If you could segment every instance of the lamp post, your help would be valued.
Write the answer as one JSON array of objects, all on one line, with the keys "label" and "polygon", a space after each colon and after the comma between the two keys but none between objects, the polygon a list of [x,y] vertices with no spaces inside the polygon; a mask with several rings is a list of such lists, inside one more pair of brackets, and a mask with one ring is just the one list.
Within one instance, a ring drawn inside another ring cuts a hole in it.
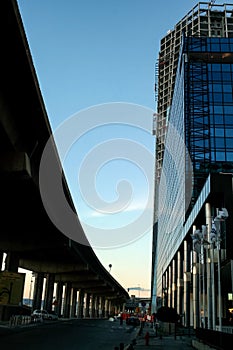
[{"label": "lamp post", "polygon": [[218,274],[218,299],[219,319],[219,331],[222,331],[222,311],[221,290],[221,273],[220,269],[221,265],[220,253],[221,247],[221,239],[222,241],[221,234],[221,222],[224,222],[228,217],[228,213],[226,208],[222,208],[222,210],[217,210],[217,215],[214,219],[212,224],[212,228],[210,237],[211,243],[216,245],[217,251],[217,260],[218,270],[217,268]]},{"label": "lamp post", "polygon": [[[205,264],[204,266],[205,259],[204,246],[205,248],[207,244],[209,244],[207,240],[206,239],[206,226],[202,224],[202,230],[198,229],[193,232],[195,233],[191,234],[191,235],[193,242],[193,250],[197,252],[199,256],[199,265],[201,265],[202,269],[202,285],[201,287],[200,272],[200,268],[199,271],[199,291],[202,287],[202,300],[203,316],[200,311],[200,313],[201,325],[204,329],[206,325],[205,316],[205,296],[206,292],[205,287]],[[201,300],[201,296],[199,293],[199,297]]]},{"label": "lamp post", "polygon": [[201,245],[200,258],[199,260],[201,264],[202,268],[202,286],[203,302],[203,328],[205,328],[205,274],[204,257],[204,244],[203,235],[201,235]]}]

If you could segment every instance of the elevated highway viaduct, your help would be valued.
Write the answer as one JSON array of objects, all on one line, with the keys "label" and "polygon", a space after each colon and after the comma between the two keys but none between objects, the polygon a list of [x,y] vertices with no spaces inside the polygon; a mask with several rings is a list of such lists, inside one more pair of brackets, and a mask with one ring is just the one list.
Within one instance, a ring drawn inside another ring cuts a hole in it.
[{"label": "elevated highway viaduct", "polygon": [[[52,133],[49,121],[37,78],[20,14],[15,0],[1,0],[0,5],[0,33],[1,39],[0,78],[0,191],[1,211],[0,234],[0,263],[6,253],[5,266],[5,271],[1,271],[0,276],[11,276],[12,282],[20,267],[35,272],[35,281],[33,299],[33,308],[41,308],[43,284],[45,278],[44,308],[51,311],[56,285],[56,305],[58,313],[61,313],[62,299],[64,299],[64,305],[63,316],[68,317],[73,316],[84,317],[104,315],[122,306],[129,296],[125,290],[102,265],[89,244],[78,218],[64,174],[62,174],[63,187],[65,196],[76,217],[78,235],[85,244],[81,244],[70,238],[56,227],[50,219],[42,202],[39,185],[39,168],[42,154],[45,146]],[[0,309],[0,318],[6,318],[10,316],[15,305],[13,301],[2,297],[8,287],[2,285],[0,280]],[[58,169],[62,168],[54,142],[53,149],[53,158]],[[77,300],[79,307],[77,311]]]}]

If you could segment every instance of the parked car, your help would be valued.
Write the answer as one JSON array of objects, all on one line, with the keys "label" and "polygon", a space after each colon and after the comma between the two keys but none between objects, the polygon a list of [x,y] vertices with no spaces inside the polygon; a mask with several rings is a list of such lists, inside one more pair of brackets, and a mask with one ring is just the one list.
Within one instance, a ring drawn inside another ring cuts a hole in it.
[{"label": "parked car", "polygon": [[38,319],[49,320],[57,320],[58,318],[57,314],[53,313],[48,313],[48,311],[46,310],[35,309],[32,314],[33,315],[31,315],[34,320]]},{"label": "parked car", "polygon": [[138,326],[140,325],[140,321],[138,317],[133,316],[129,316],[131,317],[126,318],[126,324],[129,325]]}]

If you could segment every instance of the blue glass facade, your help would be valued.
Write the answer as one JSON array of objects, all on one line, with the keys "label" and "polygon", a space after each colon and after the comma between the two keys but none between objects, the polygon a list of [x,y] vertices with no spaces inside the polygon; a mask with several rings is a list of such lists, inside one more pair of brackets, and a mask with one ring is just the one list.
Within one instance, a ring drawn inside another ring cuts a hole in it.
[{"label": "blue glass facade", "polygon": [[185,37],[181,47],[174,91],[169,117],[169,123],[166,136],[162,172],[158,192],[158,204],[157,257],[156,261],[157,267],[157,297],[162,295],[162,275],[171,262],[187,233],[184,228],[189,215],[210,173],[221,172],[233,172],[233,38],[207,38]]},{"label": "blue glass facade", "polygon": [[194,189],[192,203],[194,203],[202,188],[208,174],[214,172],[233,171],[233,89],[232,85],[233,79],[233,38],[192,38],[184,39],[184,45],[183,52],[186,56],[185,71],[185,79],[186,83],[185,96],[185,122],[186,144],[193,164],[194,180]]}]

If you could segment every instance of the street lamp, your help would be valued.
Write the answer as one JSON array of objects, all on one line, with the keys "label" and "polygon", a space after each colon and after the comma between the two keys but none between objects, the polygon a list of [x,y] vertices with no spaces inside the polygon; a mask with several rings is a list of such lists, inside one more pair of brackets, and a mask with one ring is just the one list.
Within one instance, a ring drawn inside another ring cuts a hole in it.
[{"label": "street lamp", "polygon": [[[202,299],[203,317],[201,314],[202,325],[204,329],[205,327],[205,292],[206,294],[205,287],[205,279],[204,252],[204,247],[208,244],[209,244],[206,238],[207,229],[205,225],[202,225],[202,230],[198,229],[193,232],[195,233],[191,234],[191,235],[193,242],[193,249],[199,256],[199,263],[202,267]],[[200,270],[199,273],[199,289],[200,291],[201,287]]]},{"label": "street lamp", "polygon": [[228,212],[226,208],[222,208],[222,210],[217,210],[217,215],[214,219],[212,223],[212,227],[210,236],[210,240],[214,247],[215,244],[217,249],[217,254],[218,274],[218,296],[219,316],[219,331],[222,331],[222,312],[221,291],[221,277],[220,266],[221,262],[220,260],[221,240],[222,242],[221,233],[221,222],[225,222],[225,221],[228,217]]}]

